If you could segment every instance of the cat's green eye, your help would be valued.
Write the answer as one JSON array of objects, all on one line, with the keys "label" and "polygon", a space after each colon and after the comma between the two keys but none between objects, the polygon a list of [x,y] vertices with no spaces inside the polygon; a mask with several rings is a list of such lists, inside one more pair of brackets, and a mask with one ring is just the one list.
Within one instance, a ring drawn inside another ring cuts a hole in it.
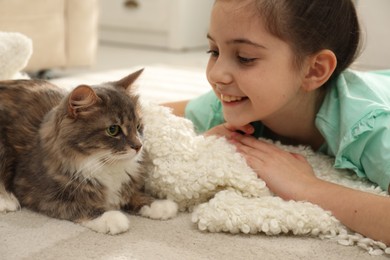
[{"label": "cat's green eye", "polygon": [[116,125],[112,125],[107,128],[106,129],[106,133],[110,136],[114,137],[118,135],[119,134],[121,130],[120,126]]}]

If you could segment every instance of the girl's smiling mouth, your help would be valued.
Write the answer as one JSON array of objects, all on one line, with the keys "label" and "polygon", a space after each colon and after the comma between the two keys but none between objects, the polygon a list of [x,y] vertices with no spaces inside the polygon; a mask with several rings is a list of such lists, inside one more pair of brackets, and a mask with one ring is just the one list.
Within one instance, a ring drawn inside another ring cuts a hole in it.
[{"label": "girl's smiling mouth", "polygon": [[236,102],[241,101],[245,99],[247,99],[247,97],[234,96],[228,95],[220,94],[220,97],[221,101],[228,103],[232,102]]}]

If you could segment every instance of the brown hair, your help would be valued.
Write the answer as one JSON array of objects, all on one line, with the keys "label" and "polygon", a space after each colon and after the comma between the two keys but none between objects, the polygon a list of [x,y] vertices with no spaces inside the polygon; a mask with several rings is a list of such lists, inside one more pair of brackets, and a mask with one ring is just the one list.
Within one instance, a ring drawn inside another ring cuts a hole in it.
[{"label": "brown hair", "polygon": [[323,49],[328,49],[334,52],[337,59],[337,66],[331,78],[336,77],[344,70],[349,67],[360,53],[360,28],[355,7],[352,0],[256,0],[257,9],[259,13],[264,21],[269,32],[279,38],[289,43],[297,56],[293,63],[299,69],[305,56],[313,54]]}]

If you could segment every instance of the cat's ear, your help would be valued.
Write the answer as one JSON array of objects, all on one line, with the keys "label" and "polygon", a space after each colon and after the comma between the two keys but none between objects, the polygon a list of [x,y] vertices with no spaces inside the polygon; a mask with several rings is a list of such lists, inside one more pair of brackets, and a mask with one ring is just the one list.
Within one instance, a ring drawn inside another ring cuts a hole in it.
[{"label": "cat's ear", "polygon": [[86,85],[80,85],[73,90],[69,96],[68,103],[68,112],[71,117],[76,118],[81,114],[83,114],[88,113],[90,108],[99,100],[99,98],[91,87]]},{"label": "cat's ear", "polygon": [[131,74],[116,82],[115,85],[122,87],[127,90],[137,79],[140,76],[144,69],[143,68]]}]

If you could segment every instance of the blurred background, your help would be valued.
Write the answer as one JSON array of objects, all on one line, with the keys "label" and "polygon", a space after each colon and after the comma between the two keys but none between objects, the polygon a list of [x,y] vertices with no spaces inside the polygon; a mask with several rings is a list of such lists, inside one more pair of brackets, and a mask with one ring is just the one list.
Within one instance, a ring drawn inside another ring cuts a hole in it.
[{"label": "blurred background", "polygon": [[390,18],[389,14],[390,8],[390,0],[357,0],[357,10],[360,16],[363,33],[363,52],[362,54],[356,63],[356,67],[364,69],[390,69]]},{"label": "blurred background", "polygon": [[[28,72],[51,77],[58,77],[88,72],[92,72],[155,64],[162,64],[180,67],[205,69],[208,60],[206,34],[209,21],[209,15],[213,2],[212,0],[33,0],[0,0],[0,31],[17,31],[29,36],[33,41],[33,54],[26,69]],[[390,17],[387,13],[390,9],[390,0],[357,0],[357,6],[365,37],[363,53],[354,66],[359,69],[390,69]]]}]

